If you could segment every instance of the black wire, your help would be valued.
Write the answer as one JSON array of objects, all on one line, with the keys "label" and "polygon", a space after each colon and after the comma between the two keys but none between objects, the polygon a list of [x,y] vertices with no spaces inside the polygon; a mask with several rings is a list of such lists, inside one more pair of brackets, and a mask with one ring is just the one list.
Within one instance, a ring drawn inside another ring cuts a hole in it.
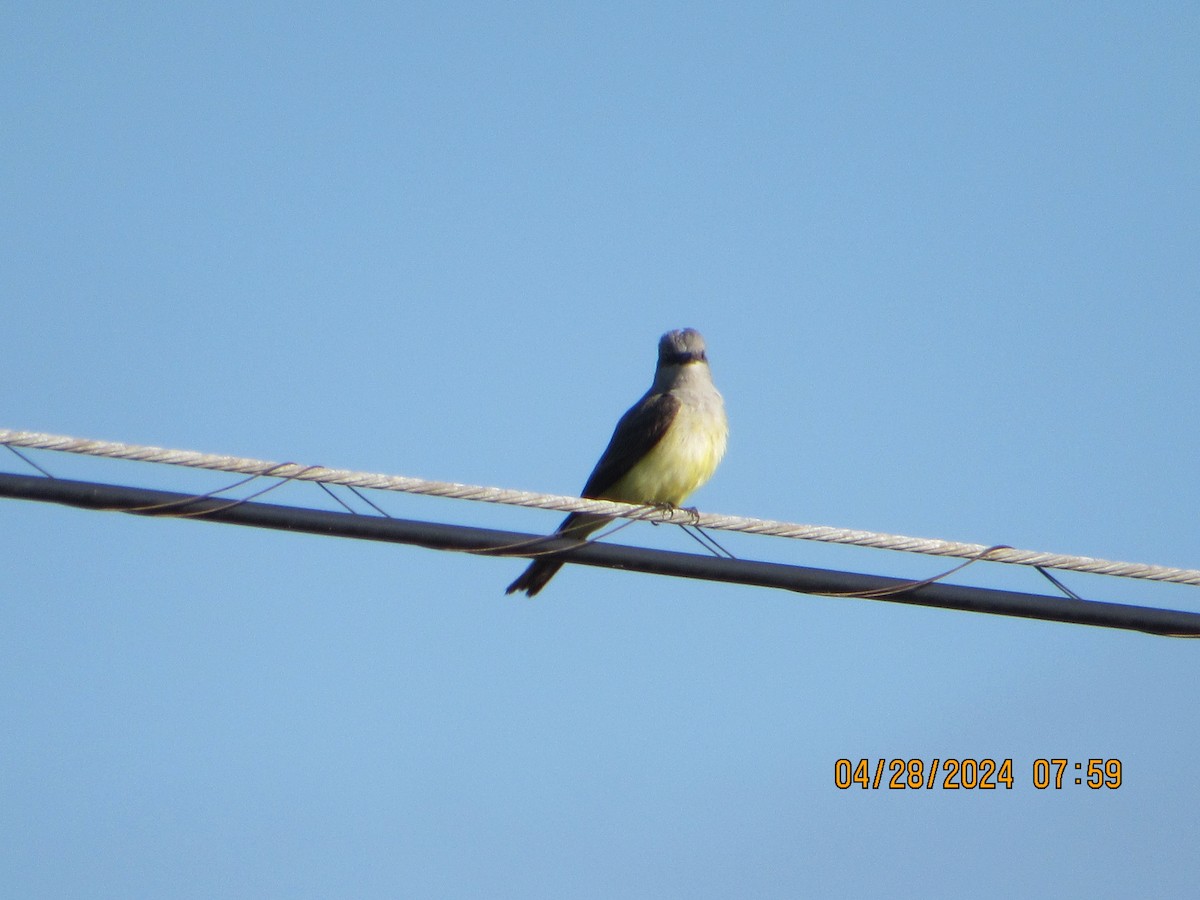
[{"label": "black wire", "polygon": [[10,444],[5,444],[5,446],[19,458],[46,477],[51,478],[55,477],[44,468],[30,459]]},{"label": "black wire", "polygon": [[1040,566],[1034,566],[1042,575],[1071,599],[1087,602],[1084,598],[1068,587],[1061,581],[1044,568]]},{"label": "black wire", "polygon": [[[178,515],[163,508],[185,502],[196,504],[198,514],[210,521],[303,533],[410,544],[436,549],[504,556],[537,557],[538,551],[497,552],[498,546],[537,542],[559,548],[564,562],[823,595],[875,594],[882,601],[1138,631],[1163,636],[1200,637],[1200,613],[941,583],[916,585],[899,579],[752,560],[736,560],[635,547],[524,534],[448,524],[345,514],[338,512],[250,502],[229,503],[218,499],[89,482],[0,473],[0,496],[56,503],[93,510],[121,510],[143,515]],[[902,593],[884,596],[891,589]]]},{"label": "black wire", "polygon": [[392,518],[391,515],[384,510],[378,505],[369,499],[370,498],[358,489],[352,486],[344,486],[383,516],[387,518]]},{"label": "black wire", "polygon": [[700,527],[686,524],[680,524],[681,529],[703,547],[715,556],[731,559],[737,558],[725,548],[714,538]]}]

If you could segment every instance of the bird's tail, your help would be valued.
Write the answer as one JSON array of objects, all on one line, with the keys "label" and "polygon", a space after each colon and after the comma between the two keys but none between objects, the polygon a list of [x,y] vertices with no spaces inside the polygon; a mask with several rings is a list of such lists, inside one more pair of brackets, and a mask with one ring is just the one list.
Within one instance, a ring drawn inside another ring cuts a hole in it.
[{"label": "bird's tail", "polygon": [[546,559],[533,561],[526,569],[506,590],[506,594],[510,594],[520,591],[525,591],[529,597],[535,596],[550,580],[562,566],[562,562]]},{"label": "bird's tail", "polygon": [[[534,560],[516,580],[508,586],[505,593],[510,594],[524,590],[528,596],[533,597],[547,584],[562,567],[564,563],[552,557],[545,557]],[[572,512],[563,522],[552,537],[574,537],[581,541],[610,519],[604,517]]]}]

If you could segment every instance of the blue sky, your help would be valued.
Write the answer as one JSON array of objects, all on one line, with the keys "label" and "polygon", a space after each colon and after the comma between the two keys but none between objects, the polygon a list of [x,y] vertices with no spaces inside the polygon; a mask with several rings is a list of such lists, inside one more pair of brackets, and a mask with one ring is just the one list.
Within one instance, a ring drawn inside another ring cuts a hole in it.
[{"label": "blue sky", "polygon": [[[658,334],[683,325],[703,330],[733,427],[727,460],[694,501],[702,510],[1197,567],[1196,336],[1200,327],[1200,16],[1194,4],[357,4],[11,4],[0,31],[0,287],[4,317],[0,426],[560,493],[578,491],[619,416],[649,385]],[[398,896],[1183,896],[1193,888],[1196,646],[1134,634],[569,568],[534,602],[502,596],[521,563],[5,501],[0,507],[6,573],[0,603],[0,866],[15,893],[25,897]],[[832,783],[836,758],[1013,758],[1013,791],[839,791]],[[898,554],[723,536],[738,556],[924,578],[945,564]],[[387,495],[391,514],[538,532],[554,527],[554,514]],[[39,454],[58,476],[207,491],[222,477]],[[1033,789],[1033,759],[1121,758],[1126,782],[1116,791]],[[1072,576],[1067,583],[1091,599],[1197,609],[1196,589]],[[975,566],[964,582],[1044,592],[1036,573]],[[678,530],[637,525],[620,540],[692,551]],[[328,507],[313,486],[289,485],[272,497]]]}]

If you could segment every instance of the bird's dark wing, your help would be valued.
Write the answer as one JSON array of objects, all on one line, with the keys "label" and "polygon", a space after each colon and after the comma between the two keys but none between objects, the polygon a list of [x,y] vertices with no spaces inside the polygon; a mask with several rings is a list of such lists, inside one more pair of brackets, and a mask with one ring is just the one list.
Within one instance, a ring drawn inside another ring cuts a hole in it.
[{"label": "bird's dark wing", "polygon": [[669,393],[647,395],[622,416],[607,447],[588,480],[581,495],[588,498],[599,498],[621,478],[662,439],[681,406],[680,399]]}]

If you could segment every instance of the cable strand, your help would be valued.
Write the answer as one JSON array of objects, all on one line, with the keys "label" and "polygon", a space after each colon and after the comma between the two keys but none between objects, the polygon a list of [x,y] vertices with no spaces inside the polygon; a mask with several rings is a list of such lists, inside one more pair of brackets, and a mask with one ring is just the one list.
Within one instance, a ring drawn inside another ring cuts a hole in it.
[{"label": "cable strand", "polygon": [[[670,521],[670,514],[661,508],[491,487],[296,464],[123,443],[85,439],[35,432],[0,429],[0,443],[13,448],[42,449],[99,457],[150,462],[249,475],[274,475],[283,478],[364,489],[375,489],[570,512],[582,512],[609,517],[662,522]],[[986,545],[708,513],[696,513],[688,524],[705,528],[932,555],[972,559],[992,549]],[[1200,586],[1200,570],[1099,559],[1088,557],[1009,548],[987,553],[988,561],[1035,567]]]}]

